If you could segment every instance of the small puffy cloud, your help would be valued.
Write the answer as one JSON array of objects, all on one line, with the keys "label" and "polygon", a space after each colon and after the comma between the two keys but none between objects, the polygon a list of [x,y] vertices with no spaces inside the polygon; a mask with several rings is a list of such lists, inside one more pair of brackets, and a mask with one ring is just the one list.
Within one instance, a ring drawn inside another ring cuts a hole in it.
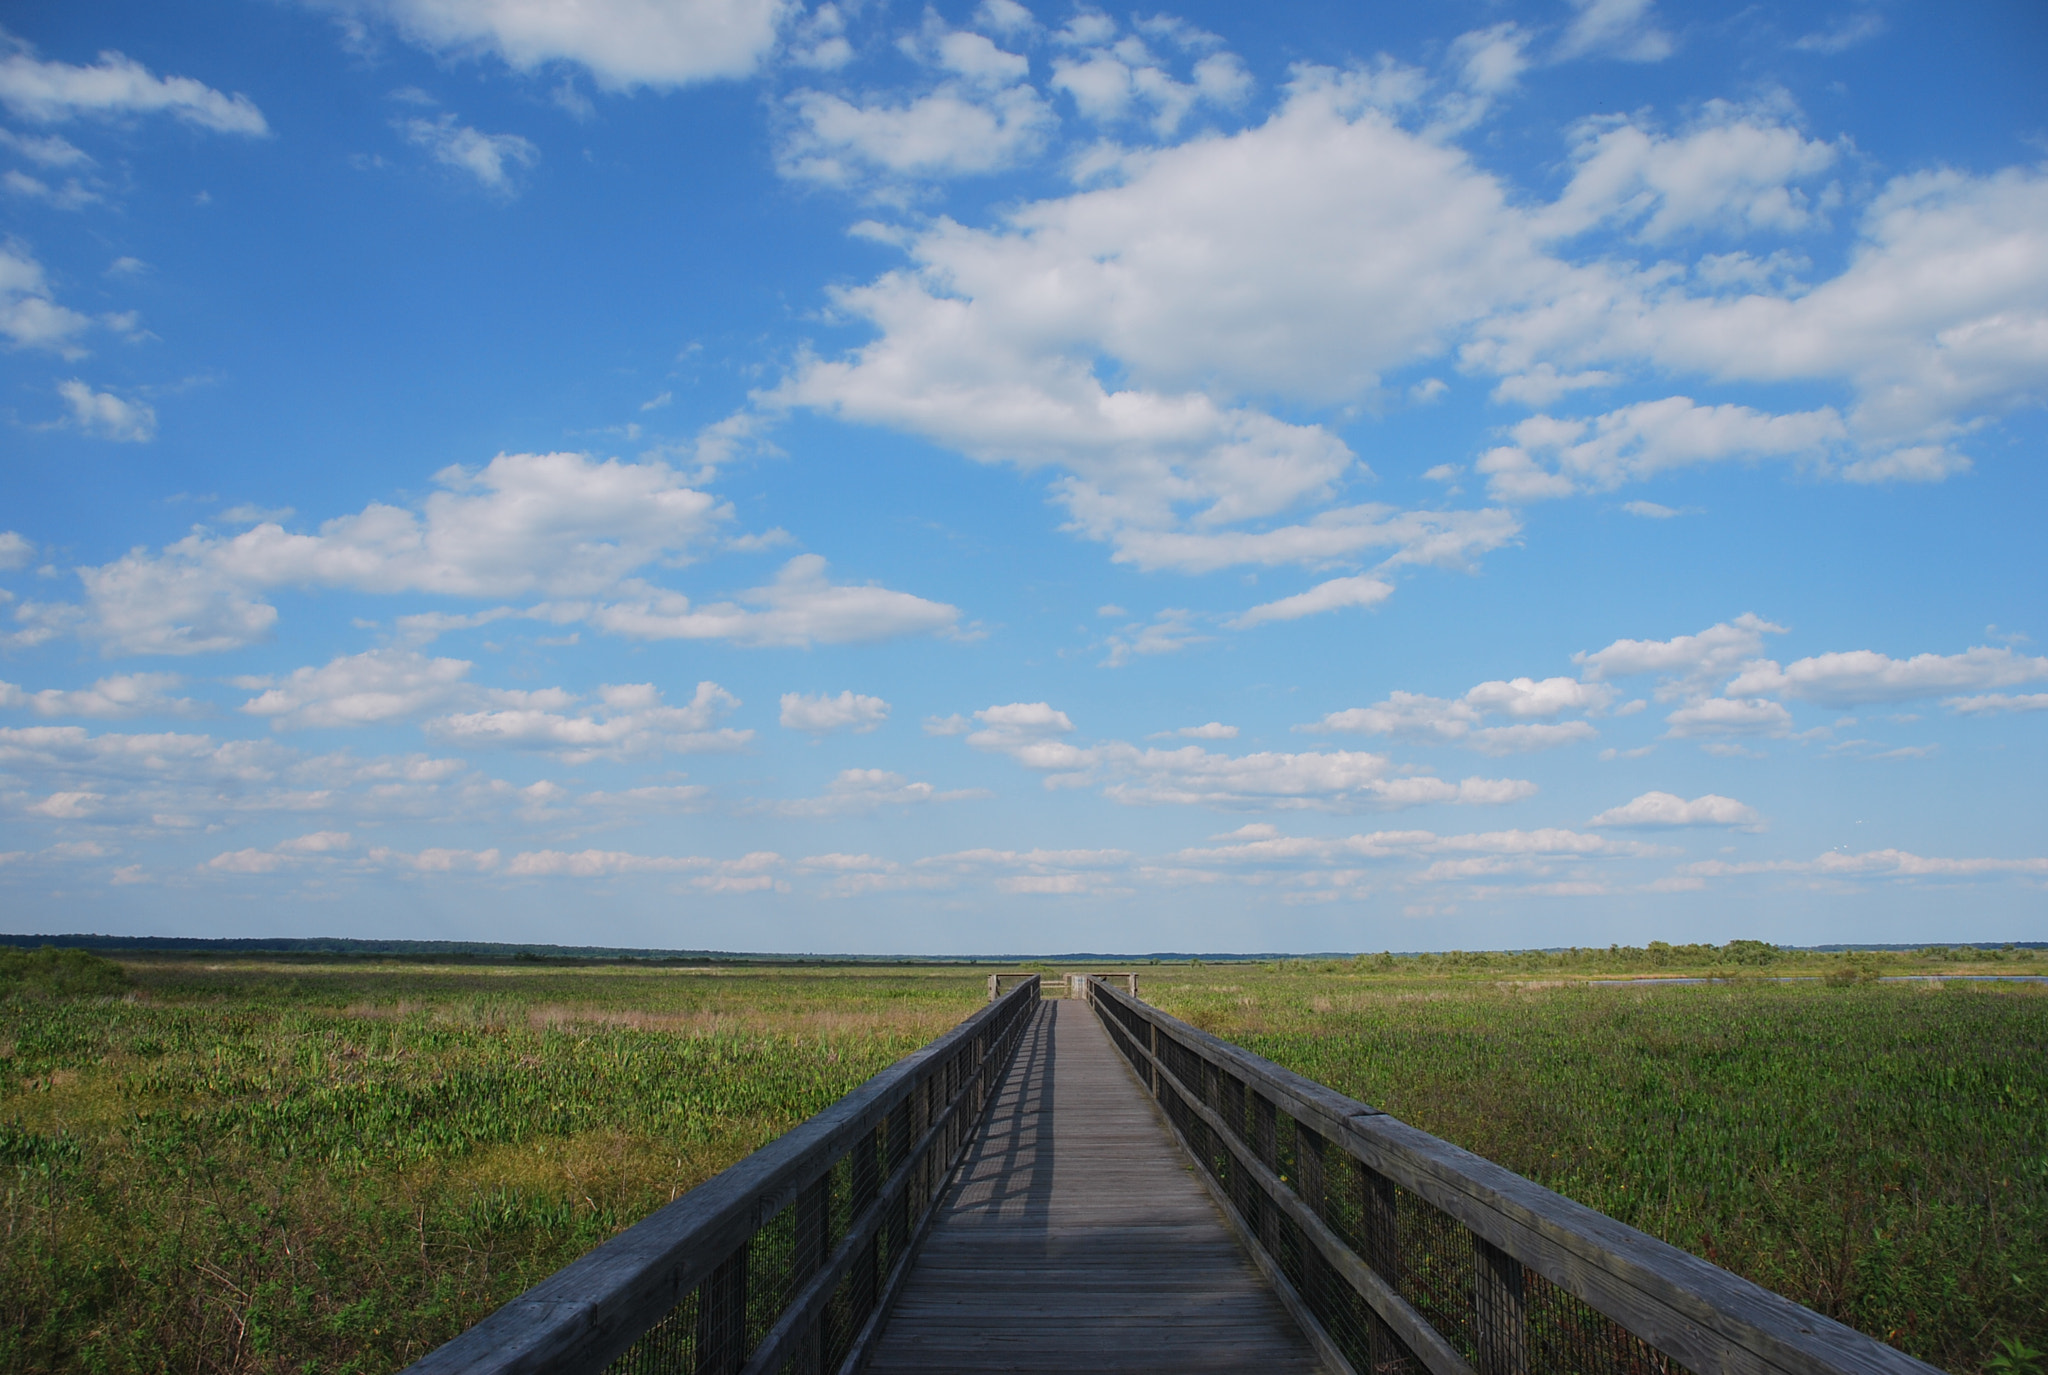
[{"label": "small puffy cloud", "polygon": [[164,113],[191,125],[217,132],[259,137],[269,132],[261,111],[243,94],[226,95],[188,77],[158,77],[140,64],[115,51],[104,52],[93,66],[40,61],[30,46],[0,32],[0,101],[17,117],[40,123],[56,123],[83,116],[106,118]]},{"label": "small puffy cloud", "polygon": [[791,34],[787,50],[789,60],[797,66],[823,71],[835,70],[848,64],[855,56],[853,46],[845,36],[846,18],[838,5],[827,0],[797,24]]},{"label": "small puffy cloud", "polygon": [[1628,803],[1606,810],[1591,818],[1588,825],[1629,828],[1714,826],[1754,828],[1759,826],[1760,818],[1753,808],[1734,799],[1714,794],[1706,794],[1689,801],[1671,793],[1654,791],[1637,796]]},{"label": "small puffy cloud", "polygon": [[19,242],[0,243],[0,333],[13,348],[38,348],[75,358],[84,354],[73,340],[92,325],[87,317],[56,303],[41,265]]},{"label": "small puffy cloud", "polygon": [[1789,711],[1780,703],[1761,698],[1748,699],[1713,697],[1695,701],[1674,711],[1667,716],[1670,737],[1677,738],[1741,735],[1780,736],[1789,733],[1793,723]]},{"label": "small puffy cloud", "polygon": [[1122,885],[1134,858],[1129,851],[1114,849],[1033,850],[1023,851],[980,848],[927,857],[916,862],[917,869],[931,873],[970,876],[992,875],[997,892],[1059,896],[1131,891]]},{"label": "small puffy cloud", "polygon": [[[1396,690],[1378,704],[1330,713],[1314,725],[1298,728],[1312,731],[1377,734],[1429,743],[1454,743],[1494,756],[1548,749],[1597,737],[1597,730],[1587,721],[1558,722],[1550,719],[1568,712],[1604,711],[1617,694],[1606,684],[1556,677],[1542,680],[1522,677],[1481,683],[1456,700]],[[1516,724],[1484,726],[1486,715],[1505,715]]]},{"label": "small puffy cloud", "polygon": [[650,785],[615,791],[597,791],[582,795],[577,801],[583,806],[606,809],[622,813],[647,814],[701,810],[710,804],[711,790],[704,785],[672,784],[668,785]]},{"label": "small puffy cloud", "polygon": [[271,873],[284,868],[292,863],[291,857],[273,852],[250,848],[237,851],[217,854],[207,862],[207,867],[219,872],[246,875]]},{"label": "small puffy cloud", "polygon": [[1667,58],[1674,49],[1673,39],[1654,22],[1654,0],[1569,0],[1576,13],[1557,46],[1556,57],[1564,60],[1588,55],[1612,57],[1627,61],[1652,62]]},{"label": "small puffy cloud", "polygon": [[983,727],[968,734],[965,741],[974,748],[1008,754],[1031,767],[1063,767],[1079,754],[1073,747],[1059,742],[1058,737],[1073,733],[1074,725],[1067,715],[1044,702],[995,705],[972,714]]},{"label": "small puffy cloud", "polygon": [[1682,395],[1627,406],[1588,421],[1539,415],[1518,423],[1511,432],[1516,443],[1487,451],[1474,466],[1489,478],[1489,490],[1496,499],[1514,503],[1550,499],[1586,491],[1603,492],[1677,468],[1702,463],[1775,457],[1824,462],[1830,452],[1849,438],[1846,423],[1833,408],[1790,414],[1772,414],[1735,404],[1703,406]]},{"label": "small puffy cloud", "polygon": [[753,852],[731,861],[691,856],[649,856],[626,852],[588,849],[576,853],[548,850],[518,853],[503,865],[502,872],[511,877],[546,878],[611,878],[630,875],[681,874],[689,887],[705,892],[742,893],[769,890],[781,887],[775,873],[784,865],[781,855],[770,851]]},{"label": "small puffy cloud", "polygon": [[1945,699],[1943,704],[1959,715],[1981,715],[2048,710],[2048,693],[2014,695],[2004,694],[1986,694]]},{"label": "small puffy cloud", "polygon": [[1514,679],[1490,681],[1477,685],[1466,694],[1464,700],[1481,711],[1501,713],[1517,719],[1532,719],[1553,717],[1567,711],[1594,711],[1604,709],[1618,694],[1607,684],[1556,677],[1541,680],[1519,677]]},{"label": "small puffy cloud", "polygon": [[1468,748],[1496,757],[1549,749],[1597,738],[1599,732],[1588,722],[1580,720],[1567,722],[1533,723],[1484,728],[1473,731],[1464,742]]},{"label": "small puffy cloud", "polygon": [[1626,513],[1641,518],[1661,520],[1673,518],[1681,514],[1679,510],[1653,502],[1637,500],[1624,503],[1622,508]]},{"label": "small puffy cloud", "polygon": [[448,873],[486,873],[495,871],[500,867],[501,853],[496,847],[479,851],[448,848],[432,847],[413,852],[404,852],[385,847],[373,847],[364,858],[374,867],[423,874]]},{"label": "small puffy cloud", "polygon": [[1029,8],[1015,0],[982,0],[974,12],[974,22],[982,27],[1007,36],[1028,33],[1038,27],[1037,21]]},{"label": "small puffy cloud", "polygon": [[1870,9],[1844,17],[1825,29],[1804,35],[1792,43],[1793,50],[1831,56],[1883,34],[1889,25],[1883,15]]},{"label": "small puffy cloud", "polygon": [[1502,95],[1516,87],[1521,74],[1531,64],[1526,49],[1530,36],[1516,24],[1508,22],[1460,35],[1451,45],[1450,58],[1456,67],[1460,84],[1476,94],[1487,97]]},{"label": "small puffy cloud", "polygon": [[405,140],[425,150],[437,162],[473,177],[483,188],[500,195],[509,195],[516,190],[514,175],[517,168],[529,167],[539,159],[539,149],[527,139],[514,134],[486,134],[460,123],[453,114],[444,114],[432,119],[414,117],[395,124]]},{"label": "small puffy cloud", "polygon": [[786,22],[799,11],[789,0],[675,0],[666,4],[641,0],[584,0],[574,5],[531,3],[526,0],[313,0],[352,17],[383,19],[416,45],[451,57],[490,52],[518,71],[533,72],[559,62],[581,66],[605,90],[620,91],[640,87],[666,88],[751,74],[774,47]]},{"label": "small puffy cloud", "polygon": [[1393,593],[1392,584],[1368,574],[1328,580],[1305,592],[1253,607],[1242,613],[1229,623],[1234,628],[1247,629],[1269,621],[1293,620],[1341,608],[1375,606]]},{"label": "small puffy cloud", "polygon": [[1707,692],[1716,681],[1725,679],[1745,662],[1761,655],[1764,634],[1784,634],[1787,630],[1748,612],[1730,622],[1720,623],[1698,633],[1663,641],[1620,639],[1598,651],[1573,653],[1573,662],[1581,667],[1582,676],[1590,682],[1654,672],[1664,678],[1658,689],[1659,700]]},{"label": "small puffy cloud", "polygon": [[885,722],[890,710],[889,703],[878,697],[858,695],[847,689],[837,695],[786,693],[780,697],[780,723],[784,728],[820,734],[843,730],[859,733],[871,732]]},{"label": "small puffy cloud", "polygon": [[772,809],[779,815],[797,817],[826,817],[871,812],[883,808],[986,799],[992,794],[980,789],[942,791],[927,783],[909,780],[901,774],[879,769],[850,769],[841,771],[822,796],[775,803]]},{"label": "small puffy cloud", "polygon": [[320,831],[282,842],[276,847],[280,852],[296,854],[329,854],[353,848],[353,838],[348,832]]},{"label": "small puffy cloud", "polygon": [[1184,738],[1212,740],[1235,739],[1239,734],[1239,727],[1212,721],[1202,725],[1179,728],[1174,734]]},{"label": "small puffy cloud", "polygon": [[0,531],[0,570],[10,571],[25,567],[34,559],[35,545],[16,531]]},{"label": "small puffy cloud", "polygon": [[[10,130],[0,129],[0,148],[5,148],[38,165],[57,169],[91,167],[95,160],[64,138],[54,134],[43,136],[26,136]],[[139,260],[130,258],[117,259],[116,268],[121,263],[133,263],[137,269],[143,266]],[[115,268],[109,268],[110,275],[118,275]]]},{"label": "small puffy cloud", "polygon": [[103,677],[86,688],[64,690],[52,688],[29,693],[14,685],[0,681],[0,707],[27,708],[41,717],[79,716],[104,719],[154,714],[190,715],[199,709],[192,700],[168,695],[184,682],[178,675],[141,673]]},{"label": "small puffy cloud", "polygon": [[605,685],[598,690],[598,703],[582,710],[568,711],[531,704],[431,718],[424,726],[430,735],[460,746],[546,750],[573,764],[599,759],[672,752],[728,751],[743,748],[752,737],[752,731],[713,728],[716,721],[741,703],[716,683],[700,682],[688,706],[665,705],[654,684]]},{"label": "small puffy cloud", "polygon": [[1421,741],[1455,741],[1463,738],[1482,720],[1479,711],[1466,702],[1395,690],[1383,701],[1373,706],[1347,709],[1328,714],[1308,730],[1383,735]]},{"label": "small puffy cloud", "polygon": [[1221,809],[1348,810],[1403,807],[1436,803],[1496,805],[1534,795],[1535,785],[1524,780],[1471,778],[1455,783],[1429,776],[1401,773],[1385,755],[1349,751],[1223,755],[1191,745],[1173,749],[1143,749],[1116,739],[1083,746],[1063,738],[1075,732],[1069,717],[1044,703],[1015,703],[975,713],[985,727],[966,738],[976,748],[1007,754],[1021,765],[1046,773],[1047,788],[1100,786],[1104,797],[1131,805],[1202,805]]},{"label": "small puffy cloud", "polygon": [[1133,655],[1157,655],[1173,653],[1212,638],[1194,629],[1194,613],[1182,608],[1168,608],[1156,613],[1152,621],[1126,626],[1123,633],[1106,636],[1104,643],[1108,653],[1102,662],[1105,667],[1120,667],[1129,662]]},{"label": "small puffy cloud", "polygon": [[837,185],[851,184],[867,176],[940,177],[997,172],[1035,155],[1056,125],[1056,118],[1037,92],[1025,84],[989,92],[964,83],[946,85],[929,94],[905,101],[877,98],[864,105],[821,91],[802,91],[791,99],[792,132],[778,151],[778,165],[784,176]]},{"label": "small puffy cloud", "polygon": [[0,184],[8,193],[22,198],[41,201],[58,210],[75,211],[103,202],[105,198],[101,191],[75,177],[66,179],[61,186],[54,186],[17,169],[9,169],[0,179]]},{"label": "small puffy cloud", "polygon": [[640,585],[632,590],[642,593],[638,599],[607,603],[578,612],[598,628],[638,639],[726,639],[749,645],[787,645],[867,643],[908,635],[946,633],[956,629],[960,612],[953,606],[876,586],[838,585],[828,581],[823,557],[806,554],[790,560],[770,585],[737,594],[736,601],[693,606],[685,595]]},{"label": "small puffy cloud", "polygon": [[239,708],[242,712],[270,719],[274,729],[368,725],[417,715],[455,701],[464,690],[471,662],[449,658],[430,658],[411,650],[382,649],[336,658],[322,667],[304,667],[279,680],[244,680],[246,686],[265,688]]},{"label": "small puffy cloud", "polygon": [[1833,706],[1907,700],[1956,692],[2004,687],[2048,679],[2048,657],[2016,655],[2011,649],[1978,646],[1956,655],[1920,654],[1904,660],[1867,650],[1831,653],[1798,660],[1782,668],[1768,659],[1749,664],[1727,687],[1731,695],[1772,694]]},{"label": "small puffy cloud", "polygon": [[84,381],[75,378],[59,382],[57,391],[71,409],[71,423],[86,434],[119,442],[147,442],[155,438],[157,419],[154,409],[145,402],[128,400],[109,392],[96,392]]}]

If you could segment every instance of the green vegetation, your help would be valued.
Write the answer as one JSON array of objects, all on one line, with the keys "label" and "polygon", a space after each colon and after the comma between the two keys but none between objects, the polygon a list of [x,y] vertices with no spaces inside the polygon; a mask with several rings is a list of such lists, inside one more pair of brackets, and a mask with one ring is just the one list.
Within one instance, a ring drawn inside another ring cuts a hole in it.
[{"label": "green vegetation", "polygon": [[32,951],[0,947],[0,996],[74,997],[116,993],[126,989],[131,982],[125,970],[115,962],[78,949],[61,949],[45,945]]},{"label": "green vegetation", "polygon": [[[1500,979],[1501,972],[1551,973],[1562,958],[1507,955],[1146,969],[1144,996],[1177,1015],[1954,1372],[2019,1371],[2048,1340],[2048,985],[2017,983],[1877,983],[1881,975],[1957,965],[1936,954],[1813,956],[1748,951],[1715,973],[1797,967],[1809,982],[1749,978],[1705,985],[1598,987],[1573,979]],[[1597,951],[1564,968],[1595,974],[1631,973],[1632,957]],[[2007,957],[2002,972],[2048,973],[2048,963]]]},{"label": "green vegetation", "polygon": [[407,1363],[533,1282],[828,1104],[965,1015],[982,999],[982,976],[970,971],[655,970],[613,967],[384,965],[166,958],[115,964],[79,952],[0,953],[0,1370],[388,1371]]},{"label": "green vegetation", "polygon": [[[576,962],[556,951],[411,961],[354,955],[160,952],[111,960],[78,950],[0,950],[0,1369],[11,1371],[388,1371],[403,1365],[522,1289],[826,1105],[980,1004],[987,968]],[[1143,994],[1182,1016],[1959,1373],[2041,1375],[2048,1329],[2048,986],[1880,982],[1891,975],[2048,974],[2048,951],[1947,949],[1829,954],[1729,945],[1142,966]],[[1592,987],[1587,980],[1661,976],[1721,980],[1673,987]]]}]

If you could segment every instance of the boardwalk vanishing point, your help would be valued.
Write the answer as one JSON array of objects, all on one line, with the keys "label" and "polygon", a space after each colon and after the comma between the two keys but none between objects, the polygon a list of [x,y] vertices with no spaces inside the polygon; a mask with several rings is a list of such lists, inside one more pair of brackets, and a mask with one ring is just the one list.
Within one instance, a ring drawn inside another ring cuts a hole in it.
[{"label": "boardwalk vanishing point", "polygon": [[867,1368],[879,1374],[944,1371],[1203,1371],[1320,1372],[1326,1368],[1252,1262],[1161,1120],[1151,1099],[1092,1011],[1078,999],[1043,1001],[1025,1034],[985,1125],[939,1209]]}]

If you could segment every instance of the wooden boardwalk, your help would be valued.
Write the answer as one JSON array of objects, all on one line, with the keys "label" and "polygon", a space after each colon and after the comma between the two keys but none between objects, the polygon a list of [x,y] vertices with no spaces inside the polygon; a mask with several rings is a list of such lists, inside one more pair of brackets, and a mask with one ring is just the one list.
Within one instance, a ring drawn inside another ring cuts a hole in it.
[{"label": "wooden boardwalk", "polygon": [[1252,1264],[1090,1008],[1082,1001],[1048,1000],[1027,1032],[987,1123],[936,1217],[873,1354],[871,1372],[1044,1371],[1178,1372],[1255,1370],[1265,1375],[1324,1371],[1308,1342]]}]

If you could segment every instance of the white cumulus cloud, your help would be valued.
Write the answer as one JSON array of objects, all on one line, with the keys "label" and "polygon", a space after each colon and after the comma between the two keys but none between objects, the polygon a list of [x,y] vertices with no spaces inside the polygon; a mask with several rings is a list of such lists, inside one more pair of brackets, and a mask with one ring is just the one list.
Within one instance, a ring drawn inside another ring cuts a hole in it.
[{"label": "white cumulus cloud", "polygon": [[459,122],[454,115],[445,113],[433,118],[416,117],[400,121],[395,125],[408,142],[425,150],[437,162],[470,176],[489,191],[506,196],[516,190],[515,171],[539,161],[540,151],[531,141],[515,134],[487,134]]},{"label": "white cumulus cloud", "polygon": [[537,704],[452,714],[428,720],[425,727],[430,735],[460,746],[550,750],[568,763],[668,752],[726,751],[745,747],[753,732],[714,727],[718,720],[740,705],[740,700],[711,681],[700,682],[688,706],[668,706],[654,684],[605,685],[598,690],[596,703],[582,709],[560,710]]},{"label": "white cumulus cloud", "polygon": [[38,59],[29,46],[0,30],[0,102],[18,117],[41,123],[60,122],[86,115],[104,118],[163,113],[190,124],[217,132],[261,136],[269,131],[261,111],[242,94],[226,95],[186,76],[160,77],[118,52],[105,52],[89,67]]},{"label": "white cumulus cloud", "polygon": [[89,318],[56,302],[41,263],[19,242],[0,243],[0,332],[12,348],[41,348],[69,357],[82,356],[83,351],[73,340],[91,326]]},{"label": "white cumulus cloud", "polygon": [[751,74],[774,47],[783,25],[799,8],[789,0],[583,0],[571,5],[542,0],[311,0],[317,4],[355,16],[384,18],[409,39],[432,51],[457,56],[489,52],[516,69],[531,72],[559,62],[583,67],[603,89],[664,88]]},{"label": "white cumulus cloud", "polygon": [[1590,819],[1588,825],[1633,828],[1710,826],[1757,827],[1761,819],[1753,808],[1734,799],[1715,794],[1706,794],[1689,801],[1669,792],[1653,791],[1640,795],[1629,802],[1602,812]]},{"label": "white cumulus cloud", "polygon": [[22,707],[44,717],[79,716],[104,719],[153,714],[191,715],[198,711],[198,705],[190,699],[173,697],[169,694],[183,683],[183,678],[173,674],[138,673],[103,677],[87,687],[75,689],[46,689],[30,692],[9,683],[0,682],[0,707]]},{"label": "white cumulus cloud", "polygon": [[1953,656],[1924,653],[1902,660],[1869,650],[1830,653],[1797,660],[1781,668],[1775,661],[1763,660],[1748,664],[1728,686],[1730,695],[1772,694],[1839,707],[2004,687],[2048,679],[2048,656],[2021,656],[2009,649],[1979,646]]},{"label": "white cumulus cloud", "polygon": [[818,555],[800,555],[787,563],[772,583],[737,594],[736,601],[694,605],[684,594],[640,585],[623,589],[640,596],[581,609],[560,608],[566,614],[586,619],[599,628],[637,639],[726,639],[746,645],[788,645],[868,643],[908,635],[949,633],[956,628],[960,613],[956,607],[877,586],[832,584],[826,577],[826,561]]},{"label": "white cumulus cloud", "polygon": [[784,728],[820,734],[843,730],[861,733],[873,731],[887,720],[890,709],[889,703],[878,697],[860,695],[846,689],[837,695],[786,693],[780,697],[780,723]]},{"label": "white cumulus cloud", "polygon": [[97,392],[82,380],[73,378],[59,383],[57,390],[72,411],[71,422],[86,434],[119,442],[147,442],[155,438],[157,419],[154,409],[145,402],[126,399],[109,392]]},{"label": "white cumulus cloud", "polygon": [[451,658],[428,658],[412,650],[384,649],[337,657],[321,667],[301,667],[280,680],[244,679],[243,686],[264,689],[239,708],[247,714],[269,718],[274,728],[360,726],[411,717],[454,701],[466,691],[470,662]]},{"label": "white cumulus cloud", "polygon": [[1385,755],[1350,751],[1225,755],[1192,745],[1171,749],[1143,748],[1112,738],[1083,746],[1066,738],[1076,731],[1067,715],[1042,702],[996,705],[974,714],[984,727],[966,736],[969,746],[1007,755],[1023,766],[1046,773],[1046,787],[1099,787],[1106,798],[1134,805],[1199,805],[1222,809],[1343,811],[1396,808],[1437,803],[1497,805],[1534,795],[1536,786],[1524,780],[1472,777],[1456,782],[1397,769]]}]

